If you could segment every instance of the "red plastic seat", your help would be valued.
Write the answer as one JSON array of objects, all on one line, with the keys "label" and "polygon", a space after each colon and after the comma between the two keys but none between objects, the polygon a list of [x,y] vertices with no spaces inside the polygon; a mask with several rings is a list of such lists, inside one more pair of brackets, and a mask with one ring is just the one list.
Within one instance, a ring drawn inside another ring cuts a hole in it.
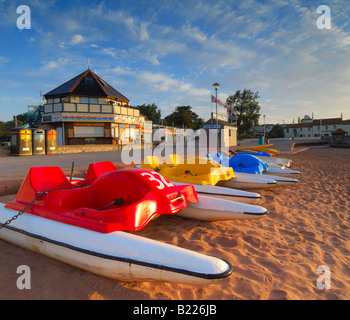
[{"label": "red plastic seat", "polygon": [[103,162],[93,163],[89,165],[87,173],[84,180],[84,183],[91,183],[104,173],[112,171],[117,170],[117,167],[110,161],[107,161]]}]

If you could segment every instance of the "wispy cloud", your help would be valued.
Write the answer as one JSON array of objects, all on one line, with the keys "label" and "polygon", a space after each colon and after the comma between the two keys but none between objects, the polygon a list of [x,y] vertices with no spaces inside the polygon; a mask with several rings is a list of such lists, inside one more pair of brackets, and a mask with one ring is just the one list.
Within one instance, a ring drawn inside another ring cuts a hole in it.
[{"label": "wispy cloud", "polygon": [[[33,28],[26,33],[15,30],[15,2],[0,1],[0,39],[3,45],[0,60],[0,68],[19,78],[23,75],[44,84],[53,83],[57,86],[61,80],[65,81],[87,67],[87,57],[91,56],[91,66],[99,71],[99,75],[107,80],[136,103],[151,103],[155,101],[164,109],[163,115],[178,104],[190,104],[204,118],[209,117],[211,83],[220,82],[219,96],[223,100],[238,89],[249,88],[260,91],[262,110],[276,122],[288,121],[307,112],[312,112],[330,116],[335,110],[350,109],[350,102],[347,84],[350,80],[349,52],[350,48],[350,9],[348,1],[329,0],[328,4],[332,10],[332,30],[320,30],[316,28],[317,4],[311,1],[293,0],[281,0],[259,1],[255,0],[235,1],[218,0],[214,3],[208,0],[164,1],[150,0],[146,2],[114,1],[76,1],[73,6],[70,2],[31,0]],[[31,52],[25,58],[16,55],[16,64],[12,62],[19,48]],[[35,94],[38,89],[31,87]]]},{"label": "wispy cloud", "polygon": [[71,40],[70,43],[71,45],[75,45],[83,43],[85,40],[83,36],[79,34],[74,34],[76,35],[73,35]]}]

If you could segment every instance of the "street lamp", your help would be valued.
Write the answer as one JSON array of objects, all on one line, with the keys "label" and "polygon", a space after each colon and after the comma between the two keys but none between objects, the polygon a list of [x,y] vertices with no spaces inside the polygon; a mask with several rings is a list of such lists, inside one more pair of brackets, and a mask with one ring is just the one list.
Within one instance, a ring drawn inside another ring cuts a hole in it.
[{"label": "street lamp", "polygon": [[215,88],[216,96],[216,122],[217,138],[217,150],[219,146],[219,136],[218,131],[219,133],[218,124],[218,120],[217,105],[217,91],[220,85],[219,83],[214,83],[213,86]]},{"label": "street lamp", "polygon": [[265,121],[266,115],[263,115],[264,121],[264,134],[263,132],[264,139],[264,143],[265,141]]}]

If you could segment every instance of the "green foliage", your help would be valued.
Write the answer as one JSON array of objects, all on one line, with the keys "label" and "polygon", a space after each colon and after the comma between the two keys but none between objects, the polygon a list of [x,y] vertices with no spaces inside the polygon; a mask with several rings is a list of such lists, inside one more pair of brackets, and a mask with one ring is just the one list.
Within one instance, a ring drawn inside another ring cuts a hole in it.
[{"label": "green foliage", "polygon": [[268,137],[271,138],[284,138],[284,131],[283,127],[279,124],[275,124],[269,133]]},{"label": "green foliage", "polygon": [[243,91],[239,90],[233,95],[229,96],[226,101],[229,106],[230,112],[234,114],[234,116],[237,111],[237,120],[238,134],[242,135],[247,132],[255,125],[259,125],[260,110],[260,106],[257,100],[259,97],[258,91],[254,93],[251,89],[244,89]]},{"label": "green foliage", "polygon": [[[10,136],[10,133],[11,129],[15,127],[15,121],[13,120],[5,122],[1,121],[0,122],[0,137],[5,137]],[[27,115],[24,113],[22,114],[17,115],[17,127],[19,127],[23,125],[24,124],[28,123],[28,115]]]},{"label": "green foliage", "polygon": [[163,124],[167,126],[170,126],[183,127],[196,130],[200,128],[203,124],[204,120],[201,118],[193,111],[191,106],[178,106],[173,113],[164,118]]},{"label": "green foliage", "polygon": [[149,103],[148,105],[144,104],[136,106],[140,111],[140,114],[145,116],[151,121],[155,124],[160,124],[161,115],[161,111],[158,108],[156,104],[152,103],[151,106]]},{"label": "green foliage", "polygon": [[[22,114],[17,115],[17,118],[18,126],[22,126],[22,125],[27,123],[29,122],[29,118],[27,114],[26,113],[22,113]],[[21,124],[18,123],[21,122]]]}]

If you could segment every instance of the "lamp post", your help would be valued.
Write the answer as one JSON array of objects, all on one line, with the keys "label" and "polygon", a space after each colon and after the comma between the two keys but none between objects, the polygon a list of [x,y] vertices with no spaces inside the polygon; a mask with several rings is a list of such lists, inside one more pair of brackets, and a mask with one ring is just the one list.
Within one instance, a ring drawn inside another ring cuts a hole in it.
[{"label": "lamp post", "polygon": [[263,115],[264,121],[264,131],[263,135],[264,139],[264,144],[265,142],[265,121],[266,115]]},{"label": "lamp post", "polygon": [[217,150],[219,146],[219,141],[218,120],[217,105],[217,91],[220,85],[219,83],[214,83],[213,86],[215,88],[216,96],[216,122],[217,138]]}]

